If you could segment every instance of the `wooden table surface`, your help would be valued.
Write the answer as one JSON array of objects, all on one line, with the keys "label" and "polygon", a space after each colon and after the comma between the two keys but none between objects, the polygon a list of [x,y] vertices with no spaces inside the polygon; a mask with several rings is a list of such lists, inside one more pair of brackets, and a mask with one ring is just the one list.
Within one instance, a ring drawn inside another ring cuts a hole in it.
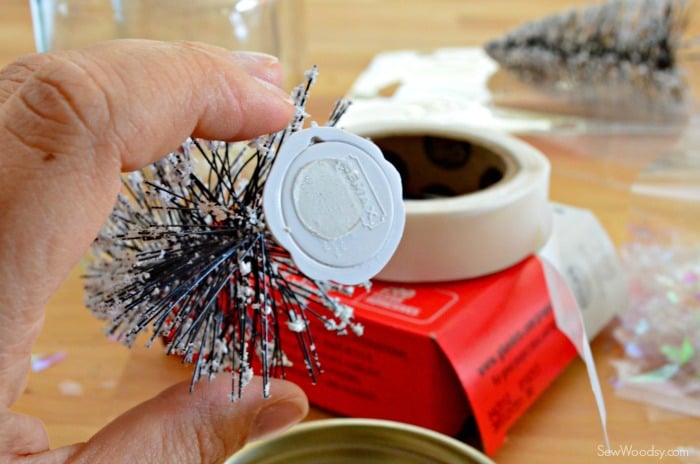
[{"label": "wooden table surface", "polygon": [[[85,440],[109,420],[175,382],[189,378],[191,372],[174,359],[164,357],[159,350],[137,346],[131,351],[104,338],[101,325],[84,309],[78,269],[69,278],[47,307],[45,328],[35,348],[35,353],[65,353],[65,360],[45,370],[32,373],[25,393],[13,409],[38,416],[45,421],[53,447]],[[504,0],[443,0],[435,1],[399,0],[307,0],[305,12],[307,28],[307,60],[320,66],[321,74],[312,98],[311,111],[321,121],[333,100],[343,95],[377,52],[398,49],[432,49],[437,47],[479,45],[527,19],[590,2],[567,0],[528,1]],[[574,361],[511,430],[507,441],[494,458],[501,463],[533,463],[646,462],[653,458],[598,456],[602,439],[599,420],[582,361]],[[624,242],[629,196],[627,186],[635,176],[636,167],[622,166],[607,159],[582,155],[575,150],[576,144],[562,146],[532,139],[553,161],[552,199],[593,209],[617,244]],[[654,408],[617,398],[610,382],[614,373],[610,360],[621,355],[609,329],[595,339],[593,346],[607,405],[610,437],[614,447],[629,446],[637,450],[674,448],[681,446],[700,448],[700,420],[662,413]],[[28,1],[24,0],[3,0],[0,10],[0,66],[34,50]],[[324,412],[312,410],[310,419],[328,417]],[[675,458],[667,458],[662,462],[692,462]]]}]

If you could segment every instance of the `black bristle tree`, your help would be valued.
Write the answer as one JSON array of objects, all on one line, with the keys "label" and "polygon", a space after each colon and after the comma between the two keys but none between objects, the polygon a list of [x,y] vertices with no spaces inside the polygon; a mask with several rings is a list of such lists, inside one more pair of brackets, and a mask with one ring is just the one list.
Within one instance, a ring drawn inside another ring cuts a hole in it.
[{"label": "black bristle tree", "polygon": [[[321,370],[309,324],[316,317],[328,331],[362,333],[362,326],[353,320],[353,311],[333,297],[330,291],[348,292],[353,289],[332,282],[309,279],[297,268],[286,250],[277,243],[266,226],[262,202],[264,185],[279,148],[291,134],[300,130],[306,118],[305,104],[316,73],[315,68],[307,74],[307,82],[295,89],[293,95],[297,108],[295,117],[286,129],[245,143],[230,143],[190,139],[177,150],[154,164],[124,177],[124,188],[107,223],[93,245],[86,266],[86,304],[95,316],[106,321],[108,335],[130,346],[142,332],[150,332],[150,341],[163,340],[168,354],[175,354],[194,365],[191,389],[199,378],[211,378],[222,371],[232,374],[232,400],[238,398],[253,373],[253,362],[258,359],[264,385],[264,397],[269,395],[269,377],[283,375],[286,357],[278,334],[282,329],[294,332],[310,375],[314,378]],[[327,124],[334,125],[347,107],[347,102],[339,101]]]}]

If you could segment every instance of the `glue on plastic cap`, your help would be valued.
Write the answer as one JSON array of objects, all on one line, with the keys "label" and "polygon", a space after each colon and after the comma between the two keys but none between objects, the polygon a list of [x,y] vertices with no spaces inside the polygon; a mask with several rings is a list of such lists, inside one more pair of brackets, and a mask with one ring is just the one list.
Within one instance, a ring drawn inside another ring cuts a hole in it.
[{"label": "glue on plastic cap", "polygon": [[334,127],[313,127],[292,134],[279,149],[265,185],[263,205],[267,226],[275,238],[291,255],[298,268],[310,278],[348,284],[356,284],[368,280],[379,272],[390,259],[397,247],[403,232],[405,217],[400,177],[394,166],[385,160],[379,148],[367,139]]}]

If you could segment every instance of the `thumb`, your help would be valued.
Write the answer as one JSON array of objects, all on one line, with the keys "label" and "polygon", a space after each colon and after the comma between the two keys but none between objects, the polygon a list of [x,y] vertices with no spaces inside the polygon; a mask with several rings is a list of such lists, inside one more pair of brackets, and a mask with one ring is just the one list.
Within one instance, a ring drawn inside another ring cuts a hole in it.
[{"label": "thumb", "polygon": [[219,376],[214,381],[197,383],[194,392],[189,392],[189,382],[177,384],[150,400],[137,406],[116,419],[95,435],[70,458],[69,462],[102,463],[155,463],[170,462],[193,463],[221,463],[248,442],[281,432],[304,418],[308,411],[307,398],[298,386],[284,380],[272,379],[271,386],[272,396],[266,399],[262,397],[262,383],[259,377],[254,378],[245,389],[242,398],[230,403],[231,377]]}]

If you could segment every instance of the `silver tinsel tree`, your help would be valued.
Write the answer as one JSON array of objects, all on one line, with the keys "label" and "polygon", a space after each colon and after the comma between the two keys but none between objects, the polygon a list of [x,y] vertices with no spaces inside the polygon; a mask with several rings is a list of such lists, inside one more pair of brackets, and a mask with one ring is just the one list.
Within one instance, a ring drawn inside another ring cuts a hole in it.
[{"label": "silver tinsel tree", "polygon": [[501,37],[486,44],[485,51],[504,68],[521,80],[553,95],[566,97],[572,103],[598,106],[601,112],[618,112],[636,108],[675,110],[682,108],[687,92],[677,55],[687,20],[687,2],[683,0],[613,0],[609,2],[579,10],[574,9],[524,24]]}]

